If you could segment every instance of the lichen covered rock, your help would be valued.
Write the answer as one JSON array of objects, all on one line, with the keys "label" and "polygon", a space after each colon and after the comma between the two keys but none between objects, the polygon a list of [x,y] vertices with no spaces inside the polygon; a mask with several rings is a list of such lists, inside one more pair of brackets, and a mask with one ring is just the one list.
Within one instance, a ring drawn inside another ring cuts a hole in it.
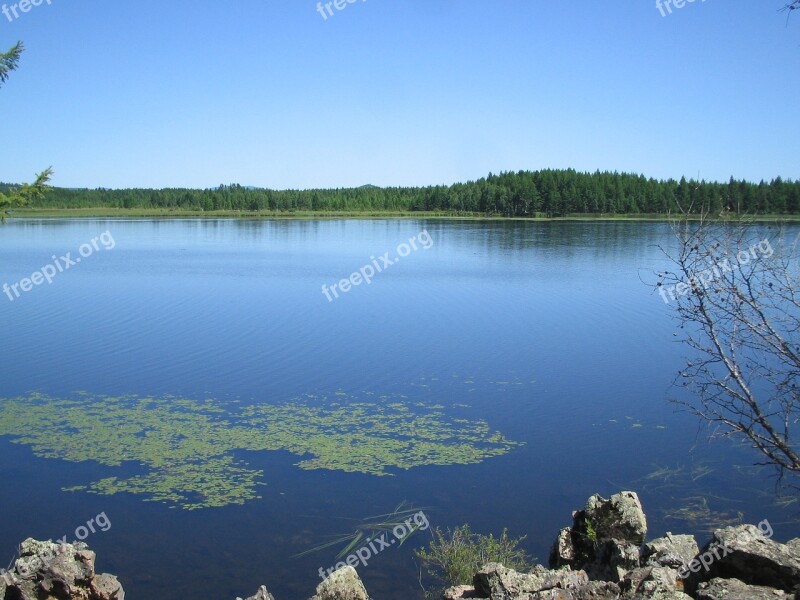
[{"label": "lichen covered rock", "polygon": [[0,598],[13,598],[17,600],[124,600],[125,596],[123,588],[115,576],[106,574],[95,574],[95,553],[89,550],[85,543],[79,542],[72,544],[57,544],[49,541],[43,542],[28,538],[20,545],[19,556],[11,571],[2,573],[2,584],[0,584]]}]

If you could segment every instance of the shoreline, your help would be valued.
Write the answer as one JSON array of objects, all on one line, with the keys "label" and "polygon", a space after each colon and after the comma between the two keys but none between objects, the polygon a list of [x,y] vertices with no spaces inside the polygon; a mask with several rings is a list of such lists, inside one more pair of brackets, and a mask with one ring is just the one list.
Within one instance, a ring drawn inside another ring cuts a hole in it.
[{"label": "shoreline", "polygon": [[[694,535],[670,533],[648,541],[647,518],[637,492],[623,490],[607,499],[597,494],[590,496],[582,510],[572,511],[572,524],[558,530],[545,567],[541,564],[519,564],[515,570],[495,561],[500,557],[480,557],[470,564],[472,579],[449,577],[445,570],[451,561],[434,561],[424,588],[421,569],[419,581],[428,598],[447,600],[485,599],[526,600],[550,598],[569,600],[714,600],[728,599],[767,600],[793,600],[800,585],[800,537],[781,543],[774,540],[772,526],[766,518],[756,525],[741,524],[714,529],[711,539],[701,546]],[[118,576],[97,572],[94,552],[83,542],[65,544],[28,538],[19,545],[18,556],[7,571],[0,572],[0,598],[31,600],[54,597],[53,590],[65,590],[57,597],[75,600],[125,600],[126,594]],[[330,569],[310,600],[371,600],[355,567],[359,560],[348,561]],[[245,600],[276,600],[265,584]]]},{"label": "shoreline", "polygon": [[[326,220],[359,219],[369,220],[382,219],[420,219],[507,222],[513,221],[532,222],[669,222],[680,221],[684,217],[665,214],[574,214],[558,217],[509,217],[471,213],[461,214],[438,212],[382,211],[248,211],[210,211],[147,209],[99,208],[45,209],[16,209],[8,213],[7,220],[38,219],[122,218],[127,219],[151,219],[155,218],[172,219],[233,220]],[[756,215],[741,217],[747,221],[763,223],[800,222],[800,215]],[[720,218],[706,218],[710,222],[736,222],[735,218]],[[689,220],[700,220],[696,215]]]}]

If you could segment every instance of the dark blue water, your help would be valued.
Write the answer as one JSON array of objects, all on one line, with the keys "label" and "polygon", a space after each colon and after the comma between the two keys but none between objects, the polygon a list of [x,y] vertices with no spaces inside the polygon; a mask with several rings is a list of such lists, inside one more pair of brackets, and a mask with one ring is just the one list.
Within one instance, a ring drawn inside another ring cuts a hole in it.
[{"label": "dark blue water", "polygon": [[[477,465],[419,467],[389,477],[298,469],[289,452],[260,452],[241,457],[266,473],[262,499],[238,506],[184,512],[131,495],[101,496],[61,489],[110,475],[106,466],[37,458],[28,447],[0,438],[1,489],[0,562],[10,560],[18,543],[26,537],[59,538],[104,511],[113,526],[86,539],[99,556],[98,569],[118,574],[131,598],[177,599],[193,594],[222,599],[251,595],[262,582],[279,598],[310,597],[319,581],[317,569],[333,565],[337,549],[291,558],[368,516],[388,512],[403,500],[424,508],[432,525],[444,528],[470,523],[474,531],[526,535],[525,548],[543,561],[557,532],[592,493],[637,489],[648,514],[651,538],[668,531],[703,534],[709,520],[739,518],[752,522],[769,519],[779,541],[800,535],[794,505],[775,499],[768,471],[747,468],[757,459],[744,449],[720,442],[709,445],[695,418],[675,411],[669,400],[680,393],[670,386],[686,349],[675,342],[669,308],[645,283],[666,263],[658,246],[672,244],[667,225],[639,223],[550,223],[390,220],[358,221],[235,221],[15,220],[0,228],[0,283],[14,284],[59,257],[108,231],[114,248],[102,246],[66,271],[12,300],[0,294],[3,349],[0,365],[0,399],[38,392],[60,397],[133,394],[276,404],[307,394],[371,399],[396,393],[418,401],[469,404],[471,415],[525,445]],[[429,539],[420,531],[411,543],[385,550],[359,572],[374,597],[422,597],[410,550]],[[321,290],[343,279],[424,230],[432,245],[418,249],[330,303]],[[707,518],[693,521],[675,508],[707,509]],[[652,477],[665,467],[678,474]]]}]

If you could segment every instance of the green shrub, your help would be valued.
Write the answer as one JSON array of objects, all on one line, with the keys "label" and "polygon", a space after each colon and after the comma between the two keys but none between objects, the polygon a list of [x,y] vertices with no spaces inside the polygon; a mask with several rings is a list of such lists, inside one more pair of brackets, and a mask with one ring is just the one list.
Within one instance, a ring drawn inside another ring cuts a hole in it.
[{"label": "green shrub", "polygon": [[428,547],[417,549],[415,554],[430,575],[443,584],[443,588],[458,585],[471,585],[474,574],[485,564],[491,562],[501,563],[508,568],[527,573],[532,568],[534,559],[517,546],[525,540],[526,536],[514,539],[508,537],[506,528],[497,539],[492,534],[486,535],[474,534],[467,523],[452,530],[443,531],[437,528],[432,532],[433,538]]},{"label": "green shrub", "polygon": [[597,534],[593,527],[591,521],[587,518],[585,518],[586,531],[586,535],[589,540],[593,542],[597,542]]}]

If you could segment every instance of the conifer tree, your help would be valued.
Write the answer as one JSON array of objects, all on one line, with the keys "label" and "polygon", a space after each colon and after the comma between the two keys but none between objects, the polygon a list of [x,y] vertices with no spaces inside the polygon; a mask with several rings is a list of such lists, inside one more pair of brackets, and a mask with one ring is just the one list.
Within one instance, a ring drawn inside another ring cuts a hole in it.
[{"label": "conifer tree", "polygon": [[[20,187],[11,189],[7,194],[0,193],[0,221],[4,222],[6,218],[8,209],[12,207],[26,204],[32,200],[44,195],[49,186],[47,185],[54,173],[51,166],[37,175],[33,184],[24,184]],[[24,49],[23,42],[19,42],[6,52],[0,53],[0,87],[8,80],[9,74],[17,68],[22,53]]]}]

